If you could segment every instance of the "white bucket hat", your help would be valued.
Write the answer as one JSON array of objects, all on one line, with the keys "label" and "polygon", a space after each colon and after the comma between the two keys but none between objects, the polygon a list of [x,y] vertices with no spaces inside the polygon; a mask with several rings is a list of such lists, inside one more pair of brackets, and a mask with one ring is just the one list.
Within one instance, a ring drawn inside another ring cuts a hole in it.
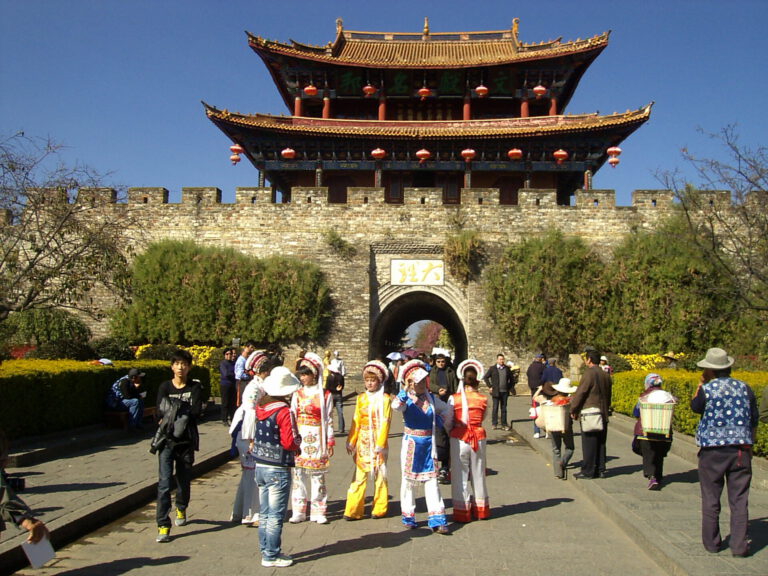
[{"label": "white bucket hat", "polygon": [[733,365],[734,361],[733,357],[727,355],[726,351],[720,348],[710,348],[706,353],[705,358],[697,363],[697,366],[701,368],[707,368],[717,370],[725,369]]},{"label": "white bucket hat", "polygon": [[262,385],[264,392],[268,395],[275,397],[289,396],[295,392],[300,386],[300,381],[286,366],[278,366],[273,369],[264,381]]},{"label": "white bucket hat", "polygon": [[561,378],[557,384],[553,385],[553,389],[561,393],[566,394],[571,394],[576,391],[577,387],[575,386],[571,386],[571,380],[568,378]]}]

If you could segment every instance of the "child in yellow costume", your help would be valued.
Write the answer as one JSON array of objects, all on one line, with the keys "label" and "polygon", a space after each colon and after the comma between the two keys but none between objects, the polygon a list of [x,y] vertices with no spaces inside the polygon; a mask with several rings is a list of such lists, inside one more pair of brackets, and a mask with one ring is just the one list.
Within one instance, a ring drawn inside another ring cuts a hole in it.
[{"label": "child in yellow costume", "polygon": [[369,476],[374,480],[373,508],[371,516],[375,519],[386,516],[388,504],[388,490],[386,464],[388,449],[388,437],[391,420],[391,397],[383,391],[383,384],[388,375],[388,368],[380,361],[371,361],[363,368],[363,376],[366,392],[358,395],[353,422],[348,435],[347,452],[353,456],[356,466],[355,478],[348,489],[344,520],[358,520],[363,518],[366,488]]}]

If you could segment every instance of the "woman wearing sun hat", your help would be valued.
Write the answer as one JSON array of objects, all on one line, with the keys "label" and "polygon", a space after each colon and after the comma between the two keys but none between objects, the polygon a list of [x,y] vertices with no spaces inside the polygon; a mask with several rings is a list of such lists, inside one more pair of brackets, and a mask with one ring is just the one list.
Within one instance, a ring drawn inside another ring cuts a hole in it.
[{"label": "woman wearing sun hat", "polygon": [[301,455],[297,456],[292,493],[292,515],[288,522],[297,523],[307,520],[307,508],[310,508],[309,520],[321,524],[329,523],[326,517],[327,499],[326,475],[334,449],[335,442],[331,416],[333,405],[332,393],[323,389],[323,361],[316,353],[307,352],[300,361],[297,373],[302,385],[292,399],[291,409],[295,416],[302,439]]},{"label": "woman wearing sun hat", "polygon": [[[567,480],[567,467],[574,453],[573,420],[566,416],[563,430],[546,430],[551,442],[553,457],[552,466],[556,479]],[[570,396],[577,388],[571,385],[570,378],[560,378],[557,384],[546,382],[541,386],[534,400],[542,405],[568,406],[570,402]]]},{"label": "woman wearing sun hat", "polygon": [[648,433],[644,431],[640,417],[641,403],[663,404],[676,403],[676,399],[670,394],[661,388],[663,381],[660,375],[655,373],[650,373],[645,378],[644,382],[645,390],[639,397],[632,415],[637,418],[634,429],[635,443],[632,450],[636,447],[643,459],[643,476],[648,479],[648,490],[659,490],[663,481],[663,468],[664,460],[670,449],[672,441],[671,429],[669,435],[654,433]]},{"label": "woman wearing sun hat", "polygon": [[401,495],[402,523],[409,528],[417,528],[415,517],[415,490],[419,484],[423,485],[428,514],[428,526],[436,533],[449,534],[443,501],[440,495],[437,477],[437,458],[434,433],[438,426],[443,426],[450,432],[454,414],[450,406],[428,391],[429,380],[428,373],[422,361],[415,359],[404,364],[400,371],[405,385],[393,401],[392,409],[402,413],[405,424],[401,452],[401,464],[402,470]]},{"label": "woman wearing sun hat", "polygon": [[720,502],[723,486],[727,483],[728,499],[730,510],[730,535],[729,544],[733,556],[745,557],[750,554],[748,535],[748,499],[752,473],[752,451],[758,419],[756,398],[751,388],[745,382],[731,378],[731,368],[735,360],[721,348],[710,348],[707,352],[705,358],[696,364],[704,370],[697,390],[691,402],[692,411],[702,415],[696,434],[696,442],[700,448],[698,456],[698,470],[702,499],[702,542],[707,551],[717,553],[722,545],[719,523]]},{"label": "woman wearing sun hat", "polygon": [[478,392],[478,377],[485,373],[481,363],[473,358],[460,363],[456,370],[459,381],[459,390],[449,398],[449,403],[454,409],[454,425],[450,432],[451,466],[453,520],[462,523],[470,522],[473,518],[486,519],[490,517],[490,507],[486,482],[486,432],[482,425],[486,414],[488,401],[486,396]]}]

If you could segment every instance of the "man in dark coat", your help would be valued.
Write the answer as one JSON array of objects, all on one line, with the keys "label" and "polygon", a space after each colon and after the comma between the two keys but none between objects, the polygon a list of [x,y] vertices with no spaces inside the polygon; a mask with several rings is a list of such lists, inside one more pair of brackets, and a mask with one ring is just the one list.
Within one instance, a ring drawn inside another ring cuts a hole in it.
[{"label": "man in dark coat", "polygon": [[[450,396],[457,392],[458,386],[458,381],[455,371],[444,354],[436,354],[434,365],[429,374],[429,387],[431,392],[447,403]],[[440,469],[438,473],[438,482],[442,484],[449,484],[450,458],[450,443],[448,434],[443,427],[437,427],[435,434],[437,457],[440,462]]]},{"label": "man in dark coat", "polygon": [[[507,403],[510,393],[514,394],[514,389],[515,383],[512,371],[505,363],[505,355],[500,353],[497,356],[496,364],[490,367],[483,376],[483,380],[491,390],[491,395],[493,400],[492,409],[492,424],[494,429],[498,429],[509,430],[507,415]],[[499,411],[501,412],[500,423],[499,422]]]}]

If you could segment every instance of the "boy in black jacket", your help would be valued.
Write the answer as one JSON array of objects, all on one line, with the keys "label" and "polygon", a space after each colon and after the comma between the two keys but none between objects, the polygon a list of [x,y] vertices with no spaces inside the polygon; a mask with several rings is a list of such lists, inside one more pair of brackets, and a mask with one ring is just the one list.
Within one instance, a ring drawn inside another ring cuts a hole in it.
[{"label": "boy in black jacket", "polygon": [[169,516],[171,508],[171,485],[175,464],[177,489],[175,526],[184,526],[187,522],[186,512],[190,497],[191,472],[194,461],[194,452],[199,449],[199,436],[196,422],[202,410],[202,387],[199,381],[188,379],[192,364],[192,356],[186,350],[178,350],[171,358],[172,379],[161,384],[158,391],[157,405],[162,442],[158,447],[153,440],[153,447],[157,448],[159,467],[159,478],[156,516],[158,528],[157,542],[170,542],[171,520]]}]

